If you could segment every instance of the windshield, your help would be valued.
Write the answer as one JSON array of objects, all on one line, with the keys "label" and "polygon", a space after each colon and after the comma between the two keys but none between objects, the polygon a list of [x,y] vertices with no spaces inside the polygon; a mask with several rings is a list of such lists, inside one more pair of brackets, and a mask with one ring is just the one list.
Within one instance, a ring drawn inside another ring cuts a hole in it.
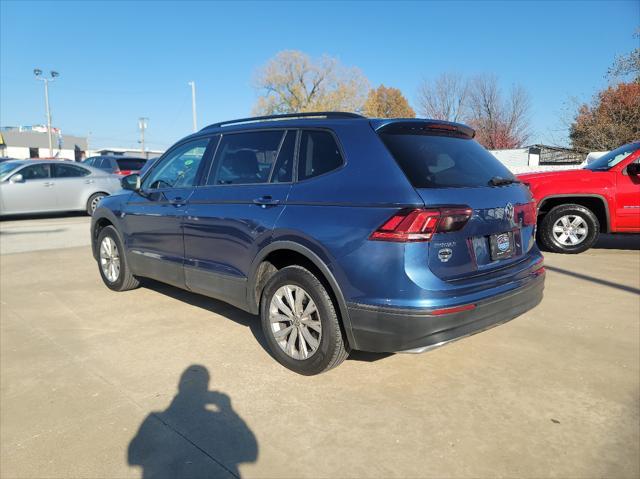
[{"label": "windshield", "polygon": [[0,163],[0,179],[2,179],[12,171],[18,167],[22,165],[22,163],[13,161],[6,161],[8,162],[4,162]]},{"label": "windshield", "polygon": [[613,150],[597,159],[584,168],[594,171],[605,171],[615,166],[640,148],[640,142],[628,144],[614,150]]},{"label": "windshield", "polygon": [[512,183],[516,181],[512,173],[484,148],[474,140],[457,137],[443,136],[432,134],[416,134],[412,132],[388,133],[383,132],[379,135],[414,187],[418,188],[445,187],[472,187]]}]

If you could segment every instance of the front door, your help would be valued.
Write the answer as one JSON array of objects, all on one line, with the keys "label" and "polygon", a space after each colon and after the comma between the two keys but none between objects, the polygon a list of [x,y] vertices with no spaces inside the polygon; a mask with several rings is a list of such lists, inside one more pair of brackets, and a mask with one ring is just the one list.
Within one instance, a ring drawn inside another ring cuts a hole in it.
[{"label": "front door", "polygon": [[[617,230],[623,232],[640,232],[640,177],[635,175],[628,175],[626,165],[622,170],[616,173],[616,202]],[[631,163],[640,163],[640,157],[630,162]]]},{"label": "front door", "polygon": [[[50,173],[50,166],[47,162],[40,164],[33,164],[20,169],[0,185],[0,193],[2,196],[3,210],[2,214],[18,214],[44,212],[58,210],[55,189],[55,183],[52,179]],[[16,181],[16,175],[22,175],[22,181]]]},{"label": "front door", "polygon": [[293,163],[297,134],[295,130],[265,130],[259,131],[225,134],[220,141],[214,161],[203,186],[199,187],[190,198],[184,224],[185,250],[185,277],[187,286],[194,291],[212,296],[240,306],[246,302],[246,281],[249,268],[254,257],[261,248],[270,242],[272,230],[283,209],[291,187]]},{"label": "front door", "polygon": [[199,177],[204,158],[208,155],[210,138],[202,138],[182,143],[173,148],[162,157],[145,178],[140,190],[132,194],[123,209],[124,217],[125,242],[132,271],[140,276],[149,277],[178,286],[184,286],[183,262],[184,250],[182,223],[187,202]]}]

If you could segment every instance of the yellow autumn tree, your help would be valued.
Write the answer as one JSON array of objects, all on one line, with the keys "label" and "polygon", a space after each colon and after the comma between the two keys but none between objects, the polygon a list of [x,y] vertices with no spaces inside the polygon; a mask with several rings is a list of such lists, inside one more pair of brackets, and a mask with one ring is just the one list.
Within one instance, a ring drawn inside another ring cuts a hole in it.
[{"label": "yellow autumn tree", "polygon": [[378,88],[370,90],[364,106],[364,112],[366,116],[378,118],[415,118],[415,113],[399,89],[380,85]]}]

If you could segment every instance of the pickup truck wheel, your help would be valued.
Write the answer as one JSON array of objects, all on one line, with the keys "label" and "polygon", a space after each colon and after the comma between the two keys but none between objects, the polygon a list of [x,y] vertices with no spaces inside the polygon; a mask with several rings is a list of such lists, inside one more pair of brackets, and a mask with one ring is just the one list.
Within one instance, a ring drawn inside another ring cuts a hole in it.
[{"label": "pickup truck wheel", "polygon": [[583,206],[575,204],[568,204],[555,207],[545,215],[541,222],[539,237],[544,247],[552,252],[568,254],[575,254],[583,252],[593,246],[599,236],[600,226],[597,218],[592,211]]}]

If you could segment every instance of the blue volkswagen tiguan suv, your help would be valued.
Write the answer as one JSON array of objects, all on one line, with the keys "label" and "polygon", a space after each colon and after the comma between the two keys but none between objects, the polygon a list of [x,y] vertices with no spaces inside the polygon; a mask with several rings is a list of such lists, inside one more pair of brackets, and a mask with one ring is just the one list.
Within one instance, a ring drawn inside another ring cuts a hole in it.
[{"label": "blue volkswagen tiguan suv", "polygon": [[473,139],[474,131],[466,125],[423,119],[370,119],[351,113],[326,112],[270,116],[216,123],[176,143],[142,175],[124,177],[122,193],[104,198],[93,216],[91,228],[93,250],[103,282],[115,292],[137,288],[140,278],[149,278],[222,300],[259,316],[270,352],[283,365],[301,374],[314,375],[340,364],[353,349],[375,352],[420,352],[509,320],[536,306],[542,299],[544,276],[543,259],[535,243],[536,209],[528,188]]}]

